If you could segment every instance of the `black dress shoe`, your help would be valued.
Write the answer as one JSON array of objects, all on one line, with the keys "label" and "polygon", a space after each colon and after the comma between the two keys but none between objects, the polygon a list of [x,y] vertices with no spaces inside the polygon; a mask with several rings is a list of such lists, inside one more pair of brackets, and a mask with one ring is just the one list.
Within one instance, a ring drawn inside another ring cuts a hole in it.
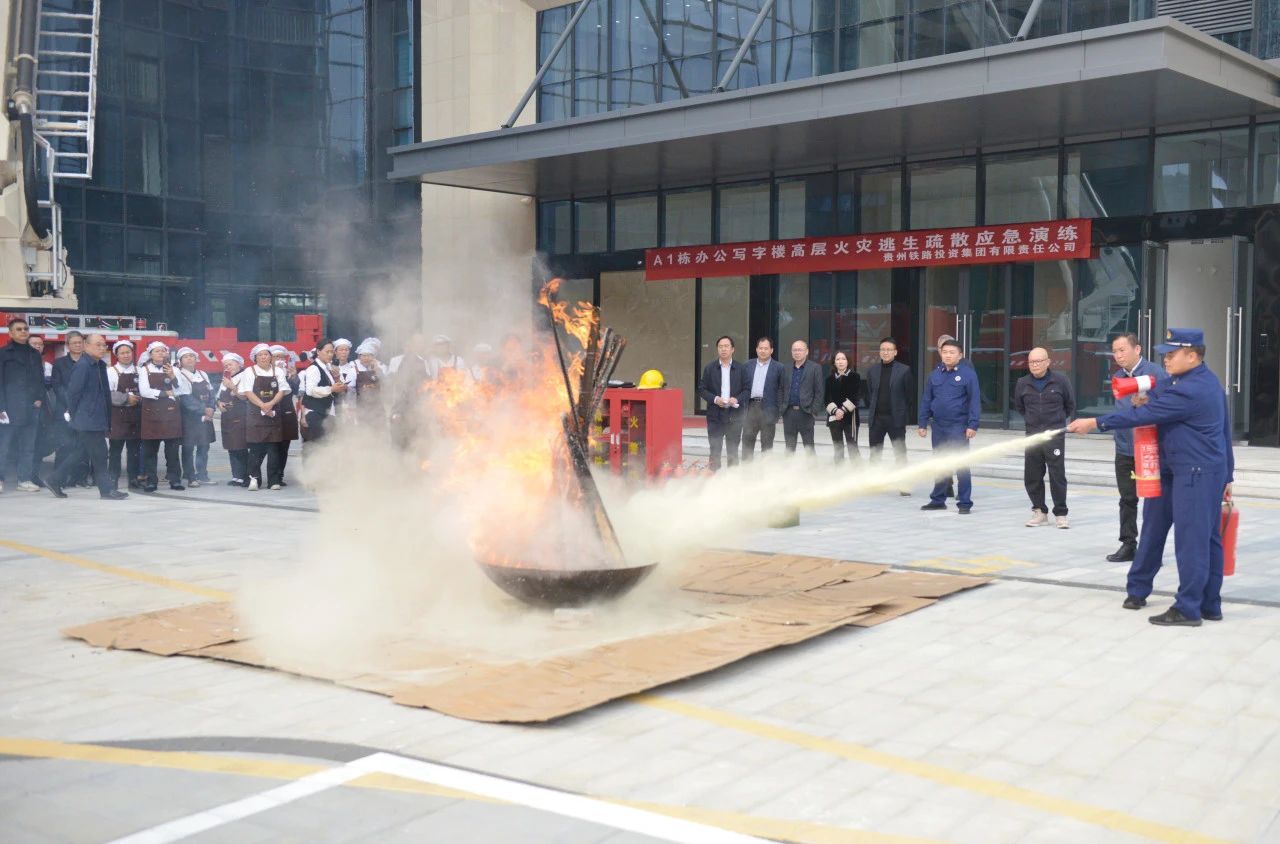
[{"label": "black dress shoe", "polygon": [[1149,618],[1150,623],[1161,626],[1180,626],[1197,627],[1202,625],[1201,619],[1193,619],[1186,616],[1174,607],[1171,607],[1163,613]]},{"label": "black dress shoe", "polygon": [[153,493],[157,491],[158,485],[149,483],[143,488],[143,491],[149,493]]},{"label": "black dress shoe", "polygon": [[1210,621],[1219,621],[1223,620],[1223,616],[1220,612],[1215,614],[1210,613],[1202,611],[1202,619]]},{"label": "black dress shoe", "polygon": [[944,503],[932,501],[920,507],[921,511],[934,511],[947,509],[947,505]]},{"label": "black dress shoe", "polygon": [[1129,543],[1123,543],[1117,551],[1112,554],[1107,555],[1106,559],[1110,562],[1130,562],[1134,560],[1136,551],[1136,545]]},{"label": "black dress shoe", "polygon": [[185,491],[185,488],[182,484],[174,482],[169,483],[169,488],[174,491]]},{"label": "black dress shoe", "polygon": [[61,487],[61,486],[53,481],[47,481],[46,486],[53,495],[57,498],[66,498],[68,497]]},{"label": "black dress shoe", "polygon": [[1131,610],[1137,610],[1146,606],[1147,602],[1145,599],[1132,596],[1128,596],[1122,604],[1123,608]]},{"label": "black dress shoe", "polygon": [[969,515],[972,510],[972,506],[968,507],[958,507],[958,514],[963,515]]},{"label": "black dress shoe", "polygon": [[123,492],[116,490],[114,490],[100,495],[101,499],[112,500],[121,500],[129,497],[128,493]]}]

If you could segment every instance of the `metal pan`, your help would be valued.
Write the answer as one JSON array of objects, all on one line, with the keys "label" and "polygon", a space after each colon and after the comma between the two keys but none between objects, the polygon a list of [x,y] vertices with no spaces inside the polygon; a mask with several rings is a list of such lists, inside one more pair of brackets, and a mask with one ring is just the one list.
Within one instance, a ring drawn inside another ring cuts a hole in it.
[{"label": "metal pan", "polygon": [[657,564],[611,569],[555,570],[490,564],[481,562],[480,566],[491,580],[508,594],[527,604],[545,608],[577,607],[592,603],[615,599],[625,594],[651,573]]}]

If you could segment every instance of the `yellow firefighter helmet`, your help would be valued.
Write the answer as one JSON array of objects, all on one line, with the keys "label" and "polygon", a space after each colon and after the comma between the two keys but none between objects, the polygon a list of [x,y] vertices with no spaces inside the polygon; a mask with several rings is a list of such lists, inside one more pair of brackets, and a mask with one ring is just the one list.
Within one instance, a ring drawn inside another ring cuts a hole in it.
[{"label": "yellow firefighter helmet", "polygon": [[661,372],[655,369],[651,369],[644,372],[641,376],[638,383],[638,389],[660,389],[665,387],[665,380]]}]

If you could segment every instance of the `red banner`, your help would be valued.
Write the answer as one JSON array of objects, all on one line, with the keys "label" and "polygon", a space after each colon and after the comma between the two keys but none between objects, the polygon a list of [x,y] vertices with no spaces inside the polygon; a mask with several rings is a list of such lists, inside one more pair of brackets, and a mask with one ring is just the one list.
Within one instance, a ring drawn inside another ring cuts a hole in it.
[{"label": "red banner", "polygon": [[1088,258],[1091,250],[1091,219],[1069,219],[1043,222],[806,238],[800,239],[646,249],[645,276],[649,281],[705,277],[819,272],[1019,262]]}]

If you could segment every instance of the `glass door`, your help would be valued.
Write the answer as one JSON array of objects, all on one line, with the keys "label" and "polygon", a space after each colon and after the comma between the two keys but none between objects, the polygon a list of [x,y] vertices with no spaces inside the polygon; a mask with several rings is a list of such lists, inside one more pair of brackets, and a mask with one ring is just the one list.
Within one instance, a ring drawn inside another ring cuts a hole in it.
[{"label": "glass door", "polygon": [[921,385],[938,361],[938,342],[943,335],[950,335],[960,342],[962,351],[977,373],[981,392],[981,418],[984,423],[1002,426],[1006,423],[1008,352],[1008,275],[1005,267],[929,267],[924,272],[924,354],[920,368]]},{"label": "glass door", "polygon": [[1233,271],[1232,300],[1225,313],[1227,332],[1227,354],[1224,381],[1232,423],[1232,439],[1244,439],[1249,429],[1249,407],[1251,363],[1251,343],[1245,327],[1251,324],[1251,306],[1253,245],[1247,238],[1236,236],[1233,240]]}]

